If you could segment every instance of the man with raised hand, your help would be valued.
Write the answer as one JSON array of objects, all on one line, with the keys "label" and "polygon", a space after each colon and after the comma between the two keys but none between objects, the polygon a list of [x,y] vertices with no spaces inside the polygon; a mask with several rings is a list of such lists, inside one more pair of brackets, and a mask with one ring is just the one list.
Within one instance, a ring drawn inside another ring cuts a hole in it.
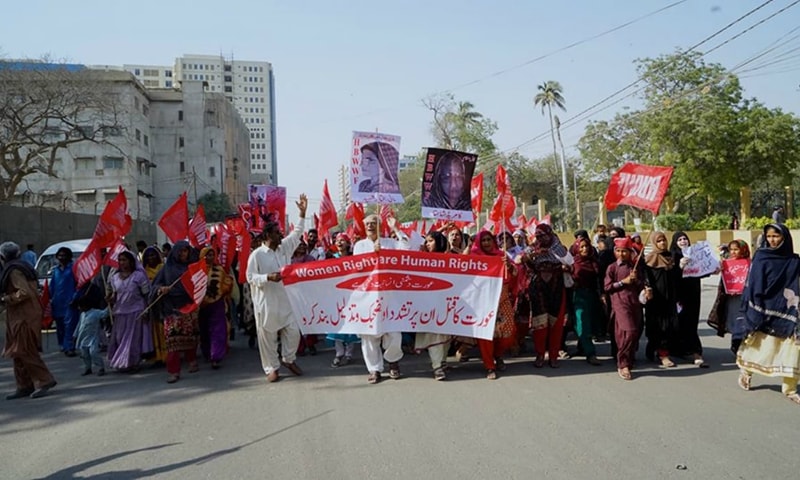
[{"label": "man with raised hand", "polygon": [[[281,270],[284,266],[290,264],[292,255],[302,239],[307,203],[306,194],[301,194],[297,205],[299,212],[299,220],[293,231],[284,238],[277,222],[269,222],[264,229],[264,243],[250,255],[247,266],[246,277],[251,289],[259,350],[262,366],[269,382],[276,382],[279,378],[278,370],[283,365],[295,375],[303,375],[302,370],[295,362],[300,336],[300,331],[282,281]],[[278,351],[279,336],[281,349],[279,358]]]},{"label": "man with raised hand", "polygon": [[[381,373],[384,367],[384,358],[389,364],[389,377],[393,379],[400,378],[399,362],[403,356],[402,345],[402,332],[390,332],[379,335],[364,334],[360,335],[361,339],[362,354],[369,373],[368,382],[373,385],[381,381]],[[387,223],[398,239],[379,237],[380,228],[380,217],[376,215],[369,215],[364,220],[367,238],[357,241],[353,248],[354,255],[378,252],[382,249],[410,250],[408,238],[398,227],[396,219],[392,217],[387,218]]]}]

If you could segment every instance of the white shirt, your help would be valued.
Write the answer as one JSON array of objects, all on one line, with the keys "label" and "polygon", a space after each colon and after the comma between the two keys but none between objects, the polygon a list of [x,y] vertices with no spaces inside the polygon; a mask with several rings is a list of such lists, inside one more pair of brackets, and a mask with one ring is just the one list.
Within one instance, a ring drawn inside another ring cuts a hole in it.
[{"label": "white shirt", "polygon": [[326,258],[326,252],[323,246],[317,246],[316,247],[308,251],[308,254],[316,260],[325,260]]},{"label": "white shirt", "polygon": [[304,228],[304,218],[300,218],[298,223],[290,234],[282,240],[277,249],[273,250],[265,245],[258,247],[250,256],[247,264],[246,277],[251,287],[251,294],[253,302],[255,321],[257,326],[271,332],[275,332],[291,324],[295,319],[283,282],[274,282],[267,280],[268,274],[280,272],[284,266],[290,264],[292,255],[301,241]]},{"label": "white shirt", "polygon": [[[408,239],[404,236],[400,236],[399,240],[395,240],[391,238],[382,237],[379,239],[380,243],[381,249],[410,250],[410,245]],[[369,253],[373,253],[375,249],[374,241],[368,238],[357,241],[353,247],[353,255]]]}]

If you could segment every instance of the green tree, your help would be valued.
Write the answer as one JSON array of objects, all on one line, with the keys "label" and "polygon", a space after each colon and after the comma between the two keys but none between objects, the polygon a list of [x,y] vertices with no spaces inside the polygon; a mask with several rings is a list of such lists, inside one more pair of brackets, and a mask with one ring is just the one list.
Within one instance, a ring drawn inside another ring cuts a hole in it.
[{"label": "green tree", "polygon": [[213,190],[201,196],[198,200],[198,204],[203,205],[207,222],[222,222],[226,215],[235,213],[231,202],[227,194],[223,193],[219,193]]},{"label": "green tree", "polygon": [[714,199],[726,201],[729,205],[736,201],[740,187],[746,186],[755,189],[767,184],[772,188],[779,184],[787,185],[800,163],[800,123],[796,117],[780,110],[768,108],[755,99],[745,99],[738,78],[719,64],[706,64],[699,53],[678,53],[637,61],[637,69],[645,85],[643,91],[644,109],[616,115],[612,121],[590,122],[578,145],[589,175],[595,180],[607,180],[613,171],[627,161],[653,165],[667,165],[675,167],[670,188],[670,196],[673,200],[670,210],[705,214]]},{"label": "green tree", "polygon": [[[553,107],[566,111],[565,105],[565,101],[562,94],[562,88],[559,82],[550,80],[537,86],[539,92],[534,98],[534,105],[541,107],[543,116],[546,110],[549,117],[551,138],[553,147],[553,153],[555,160],[559,159],[556,147],[556,136],[555,132],[556,128],[552,111]],[[560,159],[562,192],[562,206],[565,211],[568,209],[568,196],[567,175],[564,156]]]}]

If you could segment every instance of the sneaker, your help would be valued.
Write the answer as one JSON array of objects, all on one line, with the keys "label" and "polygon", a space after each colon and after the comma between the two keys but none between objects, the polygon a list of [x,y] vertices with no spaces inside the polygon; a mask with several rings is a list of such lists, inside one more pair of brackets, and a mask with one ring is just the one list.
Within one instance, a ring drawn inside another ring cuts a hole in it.
[{"label": "sneaker", "polygon": [[446,374],[444,368],[438,368],[433,371],[434,379],[438,381],[445,380],[446,378]]},{"label": "sneaker", "polygon": [[400,370],[398,362],[392,362],[390,363],[389,364],[389,376],[390,378],[395,380],[400,378],[401,376]]},{"label": "sneaker", "polygon": [[35,390],[30,394],[30,398],[39,398],[43,397],[47,395],[49,390],[56,386],[57,382],[54,380],[49,383]]},{"label": "sneaker", "polygon": [[19,389],[12,393],[6,396],[6,400],[11,400],[23,398],[28,397],[34,392],[34,389],[30,388],[31,389]]},{"label": "sneaker", "polygon": [[344,357],[336,356],[331,363],[331,367],[336,368],[340,367],[342,364],[342,362]]}]

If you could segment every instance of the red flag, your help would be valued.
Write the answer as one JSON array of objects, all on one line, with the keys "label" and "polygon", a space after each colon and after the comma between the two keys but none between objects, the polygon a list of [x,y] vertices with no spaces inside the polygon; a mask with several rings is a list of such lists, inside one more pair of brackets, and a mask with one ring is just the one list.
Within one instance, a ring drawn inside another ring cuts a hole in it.
[{"label": "red flag", "polygon": [[319,230],[320,219],[317,213],[313,214],[313,220],[314,228],[318,230]]},{"label": "red flag", "polygon": [[671,176],[673,172],[673,167],[665,167],[644,165],[628,162],[612,175],[605,197],[605,206],[607,210],[612,210],[622,204],[648,210],[656,214],[668,189]]},{"label": "red flag", "polygon": [[49,283],[46,278],[45,281],[42,294],[40,298],[40,302],[43,310],[43,313],[41,327],[43,330],[47,330],[52,326],[53,322],[52,311],[52,307],[50,302]]},{"label": "red flag", "polygon": [[513,216],[516,209],[516,202],[513,196],[509,179],[506,170],[502,165],[498,165],[496,177],[497,193],[497,197],[489,213],[488,218],[494,225],[494,231],[496,235],[504,231],[513,231],[515,227],[513,223]]},{"label": "red flag", "polygon": [[244,231],[241,235],[237,235],[238,259],[238,276],[239,283],[243,284],[247,282],[246,275],[247,265],[251,251],[251,238],[248,232]]},{"label": "red flag", "polygon": [[191,245],[198,248],[202,248],[208,244],[208,238],[206,232],[207,224],[203,205],[198,205],[196,212],[189,226],[189,240]]},{"label": "red flag", "polygon": [[176,202],[165,211],[158,223],[159,227],[163,230],[169,240],[174,243],[189,237],[189,223],[187,192],[183,192]]},{"label": "red flag", "polygon": [[324,182],[322,199],[319,210],[319,217],[320,221],[319,230],[319,235],[322,236],[326,235],[330,230],[339,225],[338,216],[333,202],[330,196],[327,179]]},{"label": "red flag", "polygon": [[481,211],[483,198],[483,174],[482,172],[472,178],[471,183],[471,203],[472,209],[476,215],[479,215]]},{"label": "red flag", "polygon": [[526,226],[528,222],[528,221],[524,213],[517,217],[517,222],[518,226]]},{"label": "red flag", "polygon": [[127,211],[127,200],[121,185],[117,194],[106,206],[101,214],[93,236],[97,239],[98,245],[102,248],[111,244],[120,237],[124,237],[130,230],[132,226],[132,220]]},{"label": "red flag", "polygon": [[79,289],[95,276],[99,270],[102,262],[101,251],[101,247],[97,239],[93,238],[85,250],[73,264],[72,268],[76,283],[76,288]]},{"label": "red flag", "polygon": [[107,265],[118,270],[119,266],[118,259],[120,253],[128,250],[125,244],[122,240],[118,238],[115,242],[110,245],[105,257],[103,257],[103,265]]},{"label": "red flag", "polygon": [[358,203],[351,203],[348,209],[348,213],[345,215],[351,215],[351,217],[346,219],[352,219],[351,228],[347,229],[352,233],[349,234],[354,243],[357,238],[366,238],[366,229],[364,224],[365,212],[362,204]]},{"label": "red flag", "polygon": [[227,271],[231,268],[236,253],[237,243],[234,231],[228,223],[226,218],[226,224],[221,224],[217,225],[215,243],[218,253],[218,260],[220,265]]},{"label": "red flag", "polygon": [[381,221],[380,223],[381,227],[380,236],[385,237],[389,237],[391,233],[387,221],[389,217],[395,217],[394,211],[390,204],[381,204],[379,214]]},{"label": "red flag", "polygon": [[192,297],[193,302],[179,309],[182,313],[188,314],[195,310],[200,304],[205,296],[208,279],[207,267],[204,258],[198,261],[189,265],[186,272],[182,275],[180,280],[187,293]]}]

